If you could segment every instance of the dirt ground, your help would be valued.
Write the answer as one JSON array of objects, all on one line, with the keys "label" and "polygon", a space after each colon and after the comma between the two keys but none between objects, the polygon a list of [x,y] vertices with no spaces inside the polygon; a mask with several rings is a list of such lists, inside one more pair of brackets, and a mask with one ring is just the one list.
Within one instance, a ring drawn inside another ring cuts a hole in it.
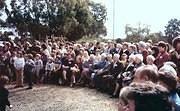
[{"label": "dirt ground", "polygon": [[46,86],[42,85],[40,86],[36,86],[31,90],[27,90],[24,88],[14,89],[13,86],[9,86],[8,88],[10,92],[10,101],[13,106],[12,110],[7,108],[7,111],[117,111],[117,105],[118,99],[111,99],[110,100],[109,95],[99,92],[94,89],[84,88],[71,88],[59,86],[50,85]]}]

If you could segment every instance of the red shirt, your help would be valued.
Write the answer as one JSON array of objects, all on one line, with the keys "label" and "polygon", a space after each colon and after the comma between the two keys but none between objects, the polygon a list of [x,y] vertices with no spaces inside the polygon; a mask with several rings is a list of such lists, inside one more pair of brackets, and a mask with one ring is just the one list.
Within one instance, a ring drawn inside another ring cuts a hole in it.
[{"label": "red shirt", "polygon": [[155,61],[155,63],[159,69],[161,66],[163,66],[164,62],[168,62],[166,61],[170,60],[170,57],[168,53],[166,52],[162,53],[160,53],[157,57]]}]

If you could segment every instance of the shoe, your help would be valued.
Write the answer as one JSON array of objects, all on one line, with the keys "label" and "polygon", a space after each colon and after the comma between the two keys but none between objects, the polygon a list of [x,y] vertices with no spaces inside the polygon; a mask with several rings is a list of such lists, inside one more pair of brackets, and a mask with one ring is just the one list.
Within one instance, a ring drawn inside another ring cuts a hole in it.
[{"label": "shoe", "polygon": [[27,89],[28,90],[33,88],[31,87],[29,87],[25,89]]},{"label": "shoe", "polygon": [[73,83],[71,83],[70,85],[71,89],[73,87]]},{"label": "shoe", "polygon": [[59,85],[63,85],[63,82],[61,78],[59,78],[58,83]]},{"label": "shoe", "polygon": [[14,88],[19,88],[19,86],[15,86]]},{"label": "shoe", "polygon": [[16,88],[25,87],[22,85],[18,86],[13,87]]},{"label": "shoe", "polygon": [[109,98],[118,98],[118,96],[117,95],[113,95]]},{"label": "shoe", "polygon": [[19,87],[24,87],[24,85],[20,85]]}]

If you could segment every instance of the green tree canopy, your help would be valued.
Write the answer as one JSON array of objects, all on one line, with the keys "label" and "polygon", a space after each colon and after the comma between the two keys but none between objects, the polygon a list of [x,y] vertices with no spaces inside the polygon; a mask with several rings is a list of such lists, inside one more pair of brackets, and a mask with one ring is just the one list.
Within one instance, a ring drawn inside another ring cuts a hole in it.
[{"label": "green tree canopy", "polygon": [[42,39],[47,36],[53,36],[51,35],[58,36],[62,36],[66,37],[70,40],[76,40],[82,38],[83,36],[96,35],[94,36],[106,35],[106,29],[104,24],[106,20],[106,9],[103,5],[96,3],[93,2],[89,0],[21,0],[15,1],[17,0],[11,0],[10,8],[6,6],[4,9],[7,16],[6,25],[10,27],[16,27],[20,33],[20,35],[27,35],[27,33],[30,33],[33,38],[38,39]]},{"label": "green tree canopy", "polygon": [[165,27],[165,31],[164,31],[167,38],[168,36],[168,42],[171,43],[172,43],[173,38],[174,38],[180,35],[180,20],[176,19],[170,19],[172,20],[168,21],[168,23]]}]

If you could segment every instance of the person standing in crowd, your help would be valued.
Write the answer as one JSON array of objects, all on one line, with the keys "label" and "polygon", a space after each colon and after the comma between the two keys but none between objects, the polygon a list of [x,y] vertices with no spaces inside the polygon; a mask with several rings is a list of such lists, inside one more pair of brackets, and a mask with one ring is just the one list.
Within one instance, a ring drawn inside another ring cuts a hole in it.
[{"label": "person standing in crowd", "polygon": [[119,102],[118,111],[172,111],[172,107],[168,97],[168,93],[167,89],[159,85],[157,85],[153,83],[149,82],[144,82],[146,83],[133,83],[129,86],[125,87],[121,90],[119,98]]},{"label": "person standing in crowd", "polygon": [[3,56],[3,60],[5,67],[6,68],[2,70],[4,70],[6,75],[10,78],[11,78],[10,63],[9,65],[10,61],[9,63],[11,55],[10,49],[11,45],[9,42],[5,42],[4,45],[4,54],[1,56]]},{"label": "person standing in crowd", "polygon": [[14,64],[14,62],[17,57],[17,52],[13,51],[11,56],[10,59],[10,67],[12,75],[12,78],[10,78],[10,82],[17,80],[16,79],[16,74]]},{"label": "person standing in crowd", "polygon": [[178,37],[176,37],[173,41],[172,45],[173,45],[174,49],[171,53],[170,51],[171,57],[171,61],[175,63],[177,67],[178,78],[179,76],[180,78],[180,36]]},{"label": "person standing in crowd", "polygon": [[28,83],[28,88],[26,89],[32,89],[33,83],[33,76],[34,72],[35,64],[33,60],[33,55],[32,54],[28,54],[27,57],[27,61],[26,59],[24,70],[26,77],[26,79]]},{"label": "person standing in crowd", "polygon": [[9,101],[8,98],[9,92],[5,87],[5,86],[9,80],[7,76],[0,76],[0,111],[6,111],[6,106],[9,106],[9,108],[12,108],[12,106]]},{"label": "person standing in crowd", "polygon": [[35,62],[35,66],[34,71],[35,73],[36,83],[40,83],[40,82],[41,78],[40,80],[41,76],[40,74],[43,68],[43,63],[41,59],[41,55],[40,54],[36,54],[34,62]]},{"label": "person standing in crowd", "polygon": [[46,44],[42,44],[41,48],[42,46],[42,59],[44,67],[45,67],[46,64],[48,60],[48,57],[50,57],[50,53],[48,49],[47,50],[47,45]]},{"label": "person standing in crowd", "polygon": [[47,64],[46,62],[45,70],[45,74],[43,78],[45,79],[43,79],[44,83],[49,83],[50,81],[51,75],[55,68],[54,61],[52,57],[49,57],[48,60]]},{"label": "person standing in crowd", "polygon": [[146,64],[147,64],[146,58],[148,55],[148,50],[146,49],[146,45],[147,46],[145,42],[141,41],[140,41],[138,46],[139,50],[139,53],[143,55],[143,63]]},{"label": "person standing in crowd", "polygon": [[24,73],[25,60],[21,51],[19,51],[17,55],[17,57],[14,61],[14,66],[16,70],[16,84],[15,88],[22,87],[23,87],[23,83],[24,75],[23,77]]},{"label": "person standing in crowd", "polygon": [[154,46],[151,48],[152,52],[152,57],[153,55],[156,59],[159,53],[159,50],[157,46]]},{"label": "person standing in crowd", "polygon": [[158,69],[163,66],[163,63],[168,62],[166,61],[170,60],[169,54],[168,54],[167,50],[167,46],[165,42],[161,41],[158,43],[159,53],[159,55],[157,57],[155,61],[156,66],[157,64]]}]

